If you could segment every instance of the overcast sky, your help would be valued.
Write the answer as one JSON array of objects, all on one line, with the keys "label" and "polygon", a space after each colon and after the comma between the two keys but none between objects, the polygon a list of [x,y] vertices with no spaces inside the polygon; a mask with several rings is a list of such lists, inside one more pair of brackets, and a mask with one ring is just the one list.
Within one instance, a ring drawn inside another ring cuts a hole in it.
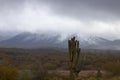
[{"label": "overcast sky", "polygon": [[105,38],[114,39],[120,39],[120,0],[0,0],[0,31],[4,32],[8,31],[7,32],[11,31],[14,32],[25,32],[23,31],[32,32],[45,32],[49,31],[52,32],[56,32],[64,34],[70,34],[93,35],[100,36]]}]

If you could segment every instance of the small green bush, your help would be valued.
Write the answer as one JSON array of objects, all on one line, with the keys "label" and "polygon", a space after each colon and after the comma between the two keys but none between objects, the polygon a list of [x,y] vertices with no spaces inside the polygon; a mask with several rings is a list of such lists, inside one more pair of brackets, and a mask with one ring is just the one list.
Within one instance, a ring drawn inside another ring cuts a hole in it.
[{"label": "small green bush", "polygon": [[0,66],[0,80],[16,80],[18,76],[18,70],[16,68],[12,67]]}]

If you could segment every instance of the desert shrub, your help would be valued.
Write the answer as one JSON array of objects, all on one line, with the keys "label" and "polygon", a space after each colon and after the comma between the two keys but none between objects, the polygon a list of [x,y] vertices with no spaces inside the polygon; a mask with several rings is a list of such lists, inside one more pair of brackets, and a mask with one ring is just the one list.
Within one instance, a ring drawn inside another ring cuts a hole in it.
[{"label": "desert shrub", "polygon": [[21,70],[19,76],[18,75],[18,80],[32,80],[33,76],[30,70]]},{"label": "desert shrub", "polygon": [[96,76],[97,78],[101,78],[102,76],[102,74],[100,68],[97,70],[97,75]]},{"label": "desert shrub", "polygon": [[44,79],[47,75],[48,73],[46,69],[44,69],[44,67],[40,64],[36,63],[36,65],[35,63],[31,70],[31,72],[33,75],[33,80],[44,80]]},{"label": "desert shrub", "polygon": [[54,64],[50,63],[47,63],[43,65],[44,68],[48,70],[54,70],[58,67]]},{"label": "desert shrub", "polygon": [[0,66],[0,80],[16,80],[18,75],[18,70],[16,68],[10,67]]},{"label": "desert shrub", "polygon": [[68,79],[60,77],[55,76],[53,77],[48,77],[43,80],[68,80]]},{"label": "desert shrub", "polygon": [[110,72],[115,76],[116,75],[120,75],[120,62],[112,62],[108,63],[102,67],[107,71]]},{"label": "desert shrub", "polygon": [[47,75],[44,79],[45,80],[71,80],[69,79],[68,78],[68,77],[60,75],[56,73],[51,73]]}]

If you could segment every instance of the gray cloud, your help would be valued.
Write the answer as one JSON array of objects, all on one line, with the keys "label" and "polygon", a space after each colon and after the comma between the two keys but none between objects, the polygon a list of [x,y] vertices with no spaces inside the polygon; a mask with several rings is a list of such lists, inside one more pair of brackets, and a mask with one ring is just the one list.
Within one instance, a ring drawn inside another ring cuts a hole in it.
[{"label": "gray cloud", "polygon": [[49,7],[50,7],[53,12],[53,13],[58,14],[64,16],[72,17],[77,19],[88,20],[95,19],[100,20],[98,19],[102,20],[106,20],[110,21],[112,20],[119,19],[120,15],[119,17],[120,12],[119,7],[120,9],[120,1],[118,0],[113,0],[115,1],[111,0],[0,0],[0,9],[3,10],[7,9],[7,11],[10,7],[10,11],[12,8],[12,10],[16,9],[17,10],[23,9],[23,8],[26,4],[27,3],[37,5],[35,4],[39,5],[43,5],[43,4]]},{"label": "gray cloud", "polygon": [[84,20],[90,19],[88,20],[95,19],[106,20],[117,19],[119,17],[120,12],[119,7],[120,9],[120,1],[118,0],[45,0],[42,2],[49,4],[55,13],[67,16],[74,17],[80,19],[86,19]]},{"label": "gray cloud", "polygon": [[120,12],[119,7],[120,9],[120,1],[118,0],[0,0],[0,31],[29,31],[33,32],[40,31],[54,31],[62,33],[76,33],[91,34],[100,35],[104,37],[120,38],[119,36],[120,28],[120,15],[119,17]]}]

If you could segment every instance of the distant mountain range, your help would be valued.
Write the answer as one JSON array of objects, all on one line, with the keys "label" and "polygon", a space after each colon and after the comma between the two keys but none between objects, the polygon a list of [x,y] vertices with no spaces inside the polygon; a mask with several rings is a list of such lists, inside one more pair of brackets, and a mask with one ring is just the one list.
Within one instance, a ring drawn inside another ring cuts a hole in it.
[{"label": "distant mountain range", "polygon": [[[67,48],[67,42],[69,38],[70,40],[71,36],[65,37],[67,38],[62,39],[62,36],[58,34],[52,33],[47,34],[49,33],[44,34],[46,33],[41,34],[35,33],[21,33],[17,35],[12,37],[7,38],[3,37],[0,36],[0,47],[10,47],[25,48],[32,48],[47,47],[63,48]],[[94,36],[87,36],[77,35],[77,39],[81,42],[80,43],[81,48],[88,49],[105,49],[120,50],[120,40],[115,40],[113,41],[105,39],[100,37]]]},{"label": "distant mountain range", "polygon": [[0,41],[8,39],[10,37],[6,36],[0,35]]}]

